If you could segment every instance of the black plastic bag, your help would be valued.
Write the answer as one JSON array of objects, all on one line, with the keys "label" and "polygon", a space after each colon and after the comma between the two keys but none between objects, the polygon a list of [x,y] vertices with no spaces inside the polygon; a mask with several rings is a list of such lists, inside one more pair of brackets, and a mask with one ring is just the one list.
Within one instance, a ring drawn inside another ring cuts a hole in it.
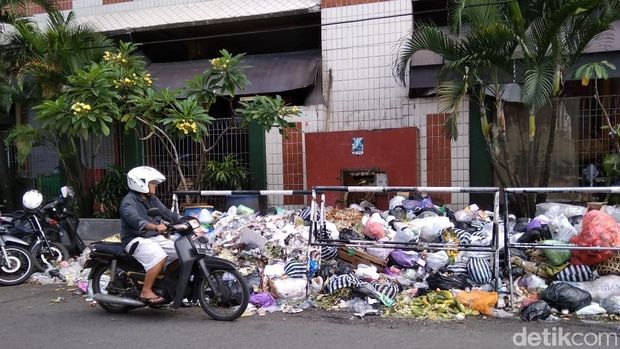
[{"label": "black plastic bag", "polygon": [[551,312],[551,307],[544,301],[538,301],[533,303],[522,309],[521,314],[521,319],[525,321],[545,320],[550,316]]},{"label": "black plastic bag", "polygon": [[576,311],[588,305],[592,302],[592,297],[590,293],[573,286],[567,283],[559,282],[560,283],[555,283],[549,287],[541,294],[541,298],[552,306],[560,310],[567,309],[572,312]]},{"label": "black plastic bag", "polygon": [[429,286],[429,290],[443,289],[441,290],[460,289],[465,289],[471,287],[467,280],[467,276],[464,274],[456,274],[451,276],[443,275],[440,273],[436,273],[429,276],[426,280]]},{"label": "black plastic bag", "polygon": [[517,243],[531,243],[544,240],[551,240],[552,238],[548,225],[544,224],[539,228],[535,228],[530,230],[526,232],[518,239]]},{"label": "black plastic bag", "polygon": [[583,215],[575,215],[577,216],[572,216],[568,218],[569,221],[571,225],[575,226],[581,223],[583,218]]},{"label": "black plastic bag", "polygon": [[344,228],[339,231],[339,239],[342,240],[359,240],[362,238],[358,233],[351,229],[348,228]]}]

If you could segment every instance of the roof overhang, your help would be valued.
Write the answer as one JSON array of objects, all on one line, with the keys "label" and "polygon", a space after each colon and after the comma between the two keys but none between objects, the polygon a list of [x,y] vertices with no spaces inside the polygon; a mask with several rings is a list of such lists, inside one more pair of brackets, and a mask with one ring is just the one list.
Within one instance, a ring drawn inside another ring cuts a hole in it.
[{"label": "roof overhang", "polygon": [[[245,56],[243,60],[244,71],[250,83],[245,89],[236,91],[236,95],[247,95],[277,93],[287,91],[302,89],[315,85],[318,76],[321,59],[321,52],[317,50],[255,55]],[[155,81],[155,88],[167,88],[176,89],[185,86],[187,82],[203,72],[212,65],[209,60],[196,60],[189,61],[149,64],[148,69]]]},{"label": "roof overhang", "polygon": [[[270,18],[316,12],[320,12],[320,0],[207,0],[203,1],[189,0],[178,0],[177,4],[164,6],[160,6],[161,1],[153,0],[144,0],[139,2],[126,2],[101,6],[78,8],[73,9],[79,22],[92,26],[94,30],[112,35],[134,32],[191,26],[195,26],[242,21],[259,18]],[[45,23],[47,15],[35,15],[35,20],[41,24]]]}]

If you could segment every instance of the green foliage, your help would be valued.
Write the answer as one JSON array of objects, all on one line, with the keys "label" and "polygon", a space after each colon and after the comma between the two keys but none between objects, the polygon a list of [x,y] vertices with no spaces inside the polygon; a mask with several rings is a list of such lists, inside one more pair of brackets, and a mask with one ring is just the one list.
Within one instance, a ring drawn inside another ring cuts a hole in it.
[{"label": "green foliage", "polygon": [[96,201],[100,206],[100,210],[94,214],[99,218],[119,218],[118,206],[124,196],[128,191],[126,177],[126,173],[120,168],[116,167],[112,167],[108,169],[103,177],[92,189]]},{"label": "green foliage", "polygon": [[253,121],[264,127],[268,131],[273,127],[277,127],[281,134],[285,134],[287,128],[291,128],[295,125],[285,119],[288,117],[301,115],[300,109],[295,106],[287,106],[286,102],[278,95],[274,98],[263,96],[258,96],[249,100],[240,101],[241,107],[235,111],[244,116],[244,121],[247,122]]},{"label": "green foliage", "polygon": [[211,67],[205,70],[202,74],[198,75],[188,82],[186,89],[186,95],[190,97],[194,97],[201,103],[208,107],[214,103],[217,97],[226,95],[231,97],[235,95],[236,88],[242,90],[250,83],[242,70],[248,67],[242,66],[242,61],[244,54],[234,55],[225,50],[220,50],[220,57],[211,60]]},{"label": "green foliage", "polygon": [[240,190],[246,185],[249,178],[249,171],[238,162],[233,155],[226,155],[222,161],[211,160],[207,162],[203,176],[201,180],[201,185],[205,188],[216,190],[220,189],[221,190]]},{"label": "green foliage", "polygon": [[168,115],[160,121],[166,126],[170,134],[175,134],[179,137],[188,136],[192,137],[195,141],[199,142],[203,135],[208,135],[208,130],[206,126],[214,120],[198,102],[194,96],[187,99],[176,101],[166,109]]},{"label": "green foliage", "polygon": [[18,164],[23,167],[33,147],[39,145],[46,143],[47,133],[43,130],[34,128],[29,124],[18,124],[12,128],[5,141],[6,145],[14,144],[16,148]]},{"label": "green foliage", "polygon": [[617,178],[620,174],[620,155],[616,153],[611,153],[613,154],[608,154],[604,156],[603,163],[603,170],[610,183],[612,183],[613,179]]},{"label": "green foliage", "polygon": [[615,70],[616,66],[604,60],[599,62],[588,63],[578,67],[575,73],[574,77],[580,79],[583,86],[588,86],[590,79],[602,79],[606,80],[608,78],[608,74],[607,69]]},{"label": "green foliage", "polygon": [[43,8],[46,12],[50,12],[54,10],[56,5],[55,1],[45,0],[0,0],[0,24],[5,23],[14,23],[18,18],[22,17],[23,10],[26,6],[26,5],[31,3],[39,6]]}]

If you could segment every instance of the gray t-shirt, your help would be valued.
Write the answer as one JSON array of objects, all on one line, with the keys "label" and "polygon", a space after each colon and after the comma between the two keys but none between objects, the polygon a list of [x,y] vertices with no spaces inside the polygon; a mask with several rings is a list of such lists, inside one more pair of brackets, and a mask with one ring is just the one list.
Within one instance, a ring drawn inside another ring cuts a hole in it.
[{"label": "gray t-shirt", "polygon": [[181,216],[166,208],[156,196],[151,196],[146,199],[142,198],[139,193],[131,191],[123,198],[119,207],[119,211],[121,219],[121,240],[124,248],[132,239],[139,237],[149,237],[157,235],[157,232],[144,230],[145,225],[149,223],[158,224],[156,220],[148,215],[147,213],[150,208],[158,208],[163,216],[162,218],[172,223],[177,223]]}]

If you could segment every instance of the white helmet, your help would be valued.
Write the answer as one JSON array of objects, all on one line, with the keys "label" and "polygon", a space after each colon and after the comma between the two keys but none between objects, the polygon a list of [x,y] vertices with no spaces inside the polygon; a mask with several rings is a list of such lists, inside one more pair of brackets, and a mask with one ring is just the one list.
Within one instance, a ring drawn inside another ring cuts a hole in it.
[{"label": "white helmet", "polygon": [[42,203],[43,201],[43,197],[41,193],[39,191],[35,190],[32,190],[28,191],[23,195],[22,200],[23,206],[27,209],[35,209],[39,207]]},{"label": "white helmet", "polygon": [[145,194],[149,192],[148,183],[152,181],[156,181],[158,185],[166,180],[165,176],[154,168],[146,166],[140,166],[134,168],[128,172],[127,177],[127,184],[130,190]]}]

